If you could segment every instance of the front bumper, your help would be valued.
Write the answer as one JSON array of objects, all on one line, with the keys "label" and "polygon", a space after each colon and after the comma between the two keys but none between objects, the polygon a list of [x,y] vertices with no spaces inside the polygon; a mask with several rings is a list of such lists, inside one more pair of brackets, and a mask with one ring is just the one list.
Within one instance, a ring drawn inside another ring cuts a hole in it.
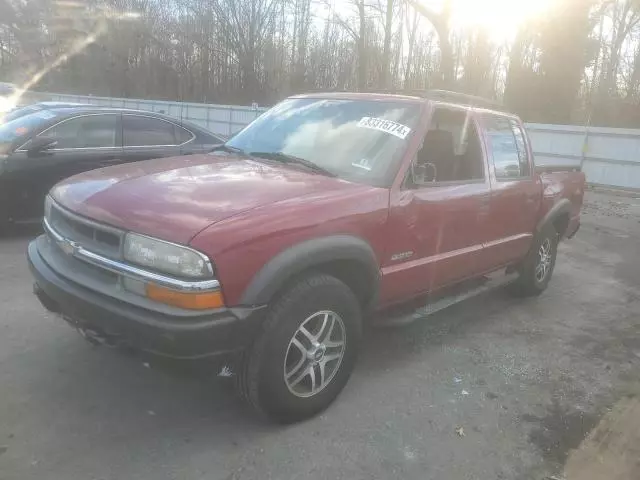
[{"label": "front bumper", "polygon": [[184,315],[161,313],[130,304],[89,289],[59,274],[49,266],[39,251],[38,243],[46,240],[41,237],[28,244],[28,258],[30,269],[35,279],[34,292],[46,309],[60,315],[75,327],[112,342],[150,353],[178,359],[195,359],[236,352],[245,349],[252,341],[262,317],[260,308],[223,308],[199,316],[187,311]]}]

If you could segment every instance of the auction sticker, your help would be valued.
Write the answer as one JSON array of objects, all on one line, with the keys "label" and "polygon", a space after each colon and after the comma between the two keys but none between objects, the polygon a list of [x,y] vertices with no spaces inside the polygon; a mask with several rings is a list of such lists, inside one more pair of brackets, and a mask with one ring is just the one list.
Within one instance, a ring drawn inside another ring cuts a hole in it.
[{"label": "auction sticker", "polygon": [[364,117],[358,122],[358,127],[374,129],[388,133],[404,140],[411,131],[409,127],[392,121],[374,117]]}]

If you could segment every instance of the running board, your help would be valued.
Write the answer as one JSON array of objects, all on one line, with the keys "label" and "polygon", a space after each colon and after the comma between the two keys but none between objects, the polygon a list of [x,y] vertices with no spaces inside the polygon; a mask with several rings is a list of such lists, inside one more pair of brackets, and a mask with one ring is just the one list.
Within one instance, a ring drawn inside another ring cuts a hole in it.
[{"label": "running board", "polygon": [[388,315],[375,321],[375,326],[402,326],[412,323],[417,320],[424,319],[433,314],[451,306],[492,290],[508,285],[517,279],[518,275],[516,272],[505,273],[502,271],[498,271],[484,276],[478,279],[472,280],[473,284],[469,287],[467,282],[461,286],[455,287],[453,291],[449,290],[448,293],[439,295],[429,301],[424,305],[410,312],[399,315]]}]

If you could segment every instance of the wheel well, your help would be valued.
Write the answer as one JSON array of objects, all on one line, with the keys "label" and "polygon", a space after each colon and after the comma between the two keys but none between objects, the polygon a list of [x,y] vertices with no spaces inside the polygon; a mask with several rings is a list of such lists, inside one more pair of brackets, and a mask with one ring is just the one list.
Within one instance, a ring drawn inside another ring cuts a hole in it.
[{"label": "wheel well", "polygon": [[369,270],[356,260],[337,260],[316,265],[305,272],[321,272],[335,277],[343,282],[350,288],[357,298],[363,310],[366,310],[369,306],[376,293],[376,286],[372,280]]},{"label": "wheel well", "polygon": [[568,213],[562,213],[555,218],[552,222],[555,229],[560,237],[563,237],[568,227],[570,219]]}]

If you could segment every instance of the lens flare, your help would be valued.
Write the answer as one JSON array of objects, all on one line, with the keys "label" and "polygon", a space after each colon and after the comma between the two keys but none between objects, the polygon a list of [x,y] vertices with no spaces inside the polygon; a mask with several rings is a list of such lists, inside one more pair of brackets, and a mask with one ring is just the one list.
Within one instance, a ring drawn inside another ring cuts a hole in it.
[{"label": "lens flare", "polygon": [[[108,20],[133,20],[140,17],[140,12],[129,11],[103,10],[96,16],[98,19],[97,24],[93,31],[83,38],[76,41],[64,52],[30,77],[24,84],[17,88],[14,93],[7,97],[0,97],[0,113],[9,111],[19,105],[22,98],[27,91],[40,82],[41,79],[51,71],[66,63],[69,59],[85,50],[89,45],[93,43],[108,30]],[[69,0],[68,2],[58,2],[68,6],[78,4]]]}]

